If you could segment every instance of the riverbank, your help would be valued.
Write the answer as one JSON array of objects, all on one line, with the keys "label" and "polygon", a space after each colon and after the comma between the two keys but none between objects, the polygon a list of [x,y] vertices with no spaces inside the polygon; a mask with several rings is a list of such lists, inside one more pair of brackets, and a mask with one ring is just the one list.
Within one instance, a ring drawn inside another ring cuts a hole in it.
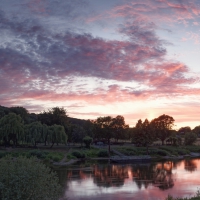
[{"label": "riverbank", "polygon": [[[84,147],[76,146],[58,146],[55,148],[51,148],[42,146],[38,149],[22,148],[1,148],[0,153],[0,158],[5,156],[9,154],[14,157],[18,157],[20,155],[27,157],[35,156],[38,158],[55,165],[62,165],[60,166],[70,165],[78,161],[83,160],[109,160],[110,158],[117,157],[118,159],[123,158],[133,157],[138,159],[143,158],[147,154],[146,147],[135,147],[130,145],[128,146],[118,146],[116,145],[111,147],[110,157],[107,150],[107,146],[100,147],[98,146],[93,146],[89,149]],[[149,155],[151,161],[170,160],[179,160],[187,158],[200,157],[200,146],[194,146],[182,146],[178,147],[168,146],[150,147],[148,151]]]}]

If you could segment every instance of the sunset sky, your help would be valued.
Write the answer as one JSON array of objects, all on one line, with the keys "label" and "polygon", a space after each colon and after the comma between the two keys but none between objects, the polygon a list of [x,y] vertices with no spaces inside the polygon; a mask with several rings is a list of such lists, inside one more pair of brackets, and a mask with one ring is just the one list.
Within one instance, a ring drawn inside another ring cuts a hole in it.
[{"label": "sunset sky", "polygon": [[150,120],[163,114],[171,115],[175,120],[176,128],[183,126],[189,126],[193,128],[200,124],[200,0],[145,0],[141,1],[135,0],[0,0],[0,105],[9,107],[14,106],[23,106],[30,112],[39,112],[55,106],[64,107],[67,111],[69,116],[84,119],[94,119],[100,116],[110,116],[124,115],[127,124],[133,126],[139,118]]}]

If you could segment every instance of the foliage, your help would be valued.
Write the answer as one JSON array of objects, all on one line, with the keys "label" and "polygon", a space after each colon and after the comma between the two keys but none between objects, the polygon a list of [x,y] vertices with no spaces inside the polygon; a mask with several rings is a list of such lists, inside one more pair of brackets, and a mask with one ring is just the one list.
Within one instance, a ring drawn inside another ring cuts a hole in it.
[{"label": "foliage", "polygon": [[23,121],[28,122],[28,114],[29,114],[26,108],[17,106],[16,107],[12,107],[10,108],[10,112],[16,113],[15,114],[20,116],[23,120]]},{"label": "foliage", "polygon": [[43,164],[39,162],[36,158],[31,157],[30,159],[23,157],[18,158],[13,161],[10,157],[5,157],[0,160],[0,200],[19,200],[24,199],[34,200],[38,199],[49,200],[57,200],[61,193],[61,188],[58,182],[58,178],[55,173],[54,173],[47,167]]},{"label": "foliage", "polygon": [[99,150],[95,148],[92,148],[84,150],[84,152],[86,156],[87,157],[91,158],[92,157],[97,157],[97,155],[99,151]]},{"label": "foliage", "polygon": [[199,137],[200,133],[200,126],[197,126],[191,131],[197,134]]},{"label": "foliage", "polygon": [[85,129],[81,126],[76,125],[73,127],[72,136],[72,142],[77,143],[81,143],[82,145],[83,139],[86,135],[86,133]]},{"label": "foliage", "polygon": [[191,132],[191,128],[188,126],[184,127],[181,127],[178,131],[178,133],[183,134],[188,133],[186,132]]},{"label": "foliage", "polygon": [[184,144],[187,145],[191,145],[195,143],[197,139],[197,137],[196,133],[190,132],[189,132],[185,134],[184,140]]},{"label": "foliage", "polygon": [[112,118],[112,122],[111,126],[113,130],[113,138],[114,138],[118,141],[120,139],[125,139],[125,132],[129,127],[126,123],[125,125],[125,120],[123,116],[119,115],[114,118]]},{"label": "foliage", "polygon": [[92,143],[92,138],[88,136],[85,136],[83,139],[84,144],[85,142],[86,148],[90,148],[90,144]]},{"label": "foliage", "polygon": [[100,150],[97,155],[99,156],[97,157],[108,157],[109,155],[107,150]]},{"label": "foliage", "polygon": [[31,143],[32,143],[32,145],[36,147],[37,145],[37,143],[41,142],[42,136],[42,131],[43,127],[41,123],[37,121],[35,122],[33,122],[25,126],[26,140],[26,142]]},{"label": "foliage", "polygon": [[72,152],[72,155],[76,157],[77,158],[85,158],[85,154],[79,151],[76,151]]},{"label": "foliage", "polygon": [[151,123],[153,129],[157,136],[157,138],[161,140],[163,146],[165,139],[167,139],[169,136],[170,138],[170,132],[171,134],[170,129],[171,131],[174,124],[174,120],[175,121],[172,117],[164,114],[160,116],[159,117],[152,120]]},{"label": "foliage", "polygon": [[155,140],[156,139],[154,129],[153,131],[152,126],[149,122],[147,118],[143,123],[142,120],[138,120],[138,121],[134,130],[132,138],[132,143],[136,144],[138,146],[143,146],[147,148],[146,150],[147,152],[145,153],[149,154],[148,149],[149,145],[151,145]]},{"label": "foliage", "polygon": [[56,125],[56,124],[54,125],[49,127],[49,142],[53,143],[52,144],[51,146],[52,148],[54,144],[57,143],[57,144],[60,143],[65,143],[66,145],[67,139],[67,135],[66,135],[64,127],[60,125]]},{"label": "foliage", "polygon": [[30,151],[29,151],[27,156],[30,157],[34,156],[40,159],[41,158],[45,158],[47,153],[43,151],[39,150],[32,150]]},{"label": "foliage", "polygon": [[64,123],[67,123],[68,119],[67,112],[64,108],[54,107],[52,108],[51,108],[47,111],[43,111],[41,114],[40,112],[39,119],[41,122],[50,126],[55,124],[60,125],[64,125]]},{"label": "foliage", "polygon": [[6,115],[0,119],[0,140],[3,140],[5,145],[10,145],[10,141],[12,140],[14,145],[17,145],[18,140],[19,141],[23,141],[24,139],[24,130],[22,118],[14,113],[8,113],[10,114]]}]

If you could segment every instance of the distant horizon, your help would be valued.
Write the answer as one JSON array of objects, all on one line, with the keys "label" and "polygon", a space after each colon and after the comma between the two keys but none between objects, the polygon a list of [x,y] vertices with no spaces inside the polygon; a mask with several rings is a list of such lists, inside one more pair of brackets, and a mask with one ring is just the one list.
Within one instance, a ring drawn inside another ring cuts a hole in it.
[{"label": "distant horizon", "polygon": [[123,115],[127,123],[134,125],[138,119],[152,119],[164,114],[174,117],[177,128],[187,126],[194,127],[200,125],[199,115],[200,105],[200,20],[200,0],[145,0],[141,2],[134,0],[69,0],[65,1],[59,0],[50,0],[46,1],[36,0],[1,0],[0,5],[0,104],[7,107],[22,106],[31,111],[41,111],[56,106],[65,108],[71,117],[82,119],[94,119],[100,116],[112,116]]}]

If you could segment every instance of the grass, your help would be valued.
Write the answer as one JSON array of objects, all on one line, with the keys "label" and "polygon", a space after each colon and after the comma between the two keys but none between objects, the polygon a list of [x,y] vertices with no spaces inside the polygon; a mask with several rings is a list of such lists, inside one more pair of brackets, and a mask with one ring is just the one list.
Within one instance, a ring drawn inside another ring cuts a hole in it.
[{"label": "grass", "polygon": [[168,196],[165,200],[200,200],[200,190],[198,189],[195,196],[193,197],[188,198],[186,197],[187,198],[182,198],[178,197],[174,198],[173,196],[169,195]]},{"label": "grass", "polygon": [[34,149],[30,150],[24,149],[14,149],[11,151],[3,151],[5,150],[0,151],[0,158],[1,158],[7,155],[11,155],[12,157],[16,157],[23,156],[29,158],[33,156],[37,157],[38,159],[42,159],[46,161],[53,161],[57,162],[63,159],[65,154],[64,152],[55,151],[49,150],[42,150]]},{"label": "grass", "polygon": [[[51,149],[47,147],[42,146],[42,147],[38,149],[22,148],[18,148],[1,149],[0,152],[0,158],[4,157],[5,155],[9,154],[13,157],[17,157],[20,155],[27,157],[35,156],[40,159],[47,161],[52,161],[57,162],[61,161],[67,154],[67,160],[75,159],[79,157],[73,154],[74,151],[78,151],[79,153],[84,154],[83,158],[89,158],[108,157],[108,156],[105,152],[107,151],[107,147],[105,148],[98,149],[98,148],[91,147],[90,149],[83,147],[78,146],[72,147],[62,146],[58,146],[54,148]],[[178,147],[172,146],[155,146],[149,147],[149,154],[154,157],[161,158],[164,156],[176,156],[189,154],[191,152],[199,152],[200,154],[200,146],[194,145],[192,146],[182,146]],[[127,156],[134,156],[145,155],[147,154],[146,149],[146,147],[136,147],[132,145],[128,145],[130,146],[111,146],[111,148],[115,149],[121,153]],[[111,156],[116,154],[112,153],[111,151]],[[71,150],[68,152],[69,148]],[[104,152],[102,154],[102,151],[106,151]]]},{"label": "grass", "polygon": [[[199,152],[200,154],[200,146],[196,146],[195,145],[191,146],[179,146],[181,147],[168,146],[150,147],[149,148],[149,154],[153,156],[175,156],[186,155],[190,153],[191,152]],[[147,154],[146,149],[145,147],[138,147],[130,146],[128,147],[115,147],[116,150],[123,154],[127,156],[144,155],[146,155]]]}]

